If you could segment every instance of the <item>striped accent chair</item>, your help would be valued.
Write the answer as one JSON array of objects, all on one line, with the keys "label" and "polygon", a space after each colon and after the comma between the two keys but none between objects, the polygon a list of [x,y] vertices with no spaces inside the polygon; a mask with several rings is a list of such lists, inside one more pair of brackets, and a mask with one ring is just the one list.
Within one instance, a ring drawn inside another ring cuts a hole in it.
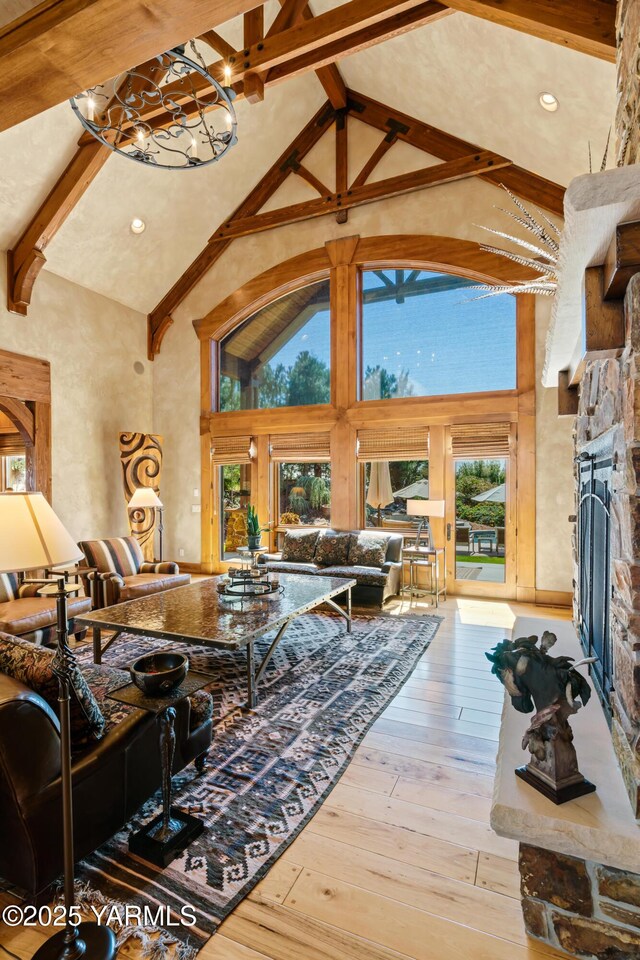
[{"label": "striped accent chair", "polygon": [[124,537],[80,542],[79,546],[85,556],[79,570],[85,585],[85,592],[91,599],[94,610],[129,600],[136,599],[190,583],[190,575],[180,574],[178,564],[172,561],[146,562],[136,537]]},{"label": "striped accent chair", "polygon": [[[55,646],[57,633],[57,615],[55,598],[37,596],[41,585],[21,583],[18,573],[0,573],[0,632],[32,642],[38,645]],[[79,626],[76,630],[73,617],[91,610],[91,600],[87,597],[69,597],[68,599],[69,622],[68,627],[69,633],[75,635],[76,639],[82,639],[86,633],[86,629]]]}]

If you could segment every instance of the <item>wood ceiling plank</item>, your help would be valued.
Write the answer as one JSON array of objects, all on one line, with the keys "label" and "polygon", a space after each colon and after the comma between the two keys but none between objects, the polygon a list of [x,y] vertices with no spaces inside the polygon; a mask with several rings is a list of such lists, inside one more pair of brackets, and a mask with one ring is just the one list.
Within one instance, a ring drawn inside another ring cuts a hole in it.
[{"label": "wood ceiling plank", "polygon": [[248,217],[235,218],[221,229],[212,239],[226,240],[249,235],[293,223],[322,216],[360,205],[405,194],[429,187],[481,174],[489,170],[507,167],[512,162],[489,151],[483,151],[470,156],[450,161],[350,189],[346,194],[331,194],[317,200],[307,201]]},{"label": "wood ceiling plank", "polygon": [[[245,12],[255,6],[255,0],[149,0],[143,4],[124,0],[46,0],[24,16],[0,28],[0,130],[4,130],[57,104],[87,88],[103,82],[175,45]],[[87,38],[99,38],[99,57],[95,53]]]},{"label": "wood ceiling plank", "polygon": [[[335,112],[328,100],[305,126],[241,204],[224,223],[231,223],[235,217],[249,216],[257,212],[284,181],[293,170],[292,158],[299,162],[319,140],[335,119]],[[159,350],[162,338],[172,322],[171,313],[185,298],[201,278],[219,258],[232,241],[219,241],[214,236],[148,317],[148,346],[150,360]]]},{"label": "wood ceiling plank", "polygon": [[[469,143],[428,124],[354,91],[349,90],[349,109],[350,115],[380,130],[388,131],[396,125],[398,139],[442,160],[451,160],[466,156],[480,149],[477,145]],[[564,187],[515,164],[507,168],[482,174],[481,178],[497,185],[503,184],[522,199],[528,201],[558,216],[563,217]]]},{"label": "wood ceiling plank", "polygon": [[615,0],[541,0],[446,0],[446,4],[453,9],[542,38],[580,52],[613,62],[616,58]]}]

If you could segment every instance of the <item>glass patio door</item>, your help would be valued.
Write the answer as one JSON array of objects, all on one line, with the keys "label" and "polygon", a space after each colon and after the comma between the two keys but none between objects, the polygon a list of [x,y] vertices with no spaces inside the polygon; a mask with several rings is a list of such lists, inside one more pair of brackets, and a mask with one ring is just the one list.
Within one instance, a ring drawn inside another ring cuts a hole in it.
[{"label": "glass patio door", "polygon": [[449,470],[449,495],[447,499],[447,572],[454,593],[481,596],[510,597],[515,595],[515,526],[513,522],[513,480],[509,457],[487,456],[480,458],[451,458]]}]

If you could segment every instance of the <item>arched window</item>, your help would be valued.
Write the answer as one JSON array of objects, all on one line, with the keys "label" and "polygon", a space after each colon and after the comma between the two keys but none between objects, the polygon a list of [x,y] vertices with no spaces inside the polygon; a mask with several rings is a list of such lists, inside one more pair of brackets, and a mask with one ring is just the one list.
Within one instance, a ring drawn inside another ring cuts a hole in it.
[{"label": "arched window", "polygon": [[361,358],[360,399],[365,400],[422,397],[516,389],[516,297],[506,294],[484,298],[471,289],[478,282],[458,275],[406,269],[375,269],[362,272]]},{"label": "arched window", "polygon": [[327,279],[300,288],[263,307],[244,321],[221,341],[219,351],[219,410],[225,412],[243,409],[257,409],[330,403],[330,285]]}]

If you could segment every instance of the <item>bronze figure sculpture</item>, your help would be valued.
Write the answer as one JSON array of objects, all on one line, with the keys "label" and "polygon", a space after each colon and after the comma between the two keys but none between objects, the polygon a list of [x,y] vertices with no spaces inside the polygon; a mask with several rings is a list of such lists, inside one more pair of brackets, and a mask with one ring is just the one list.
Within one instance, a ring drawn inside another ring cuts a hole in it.
[{"label": "bronze figure sculpture", "polygon": [[516,774],[555,803],[559,804],[594,791],[596,787],[584,778],[579,769],[573,741],[573,733],[568,721],[590,698],[591,690],[587,680],[577,671],[577,667],[593,662],[593,658],[587,658],[574,663],[572,658],[564,656],[552,657],[548,652],[558,638],[546,630],[540,640],[537,636],[502,641],[486,656],[492,664],[492,673],[498,677],[506,689],[516,710],[523,713],[535,713],[523,738],[522,747],[529,750],[531,755],[528,765],[516,769]]}]

